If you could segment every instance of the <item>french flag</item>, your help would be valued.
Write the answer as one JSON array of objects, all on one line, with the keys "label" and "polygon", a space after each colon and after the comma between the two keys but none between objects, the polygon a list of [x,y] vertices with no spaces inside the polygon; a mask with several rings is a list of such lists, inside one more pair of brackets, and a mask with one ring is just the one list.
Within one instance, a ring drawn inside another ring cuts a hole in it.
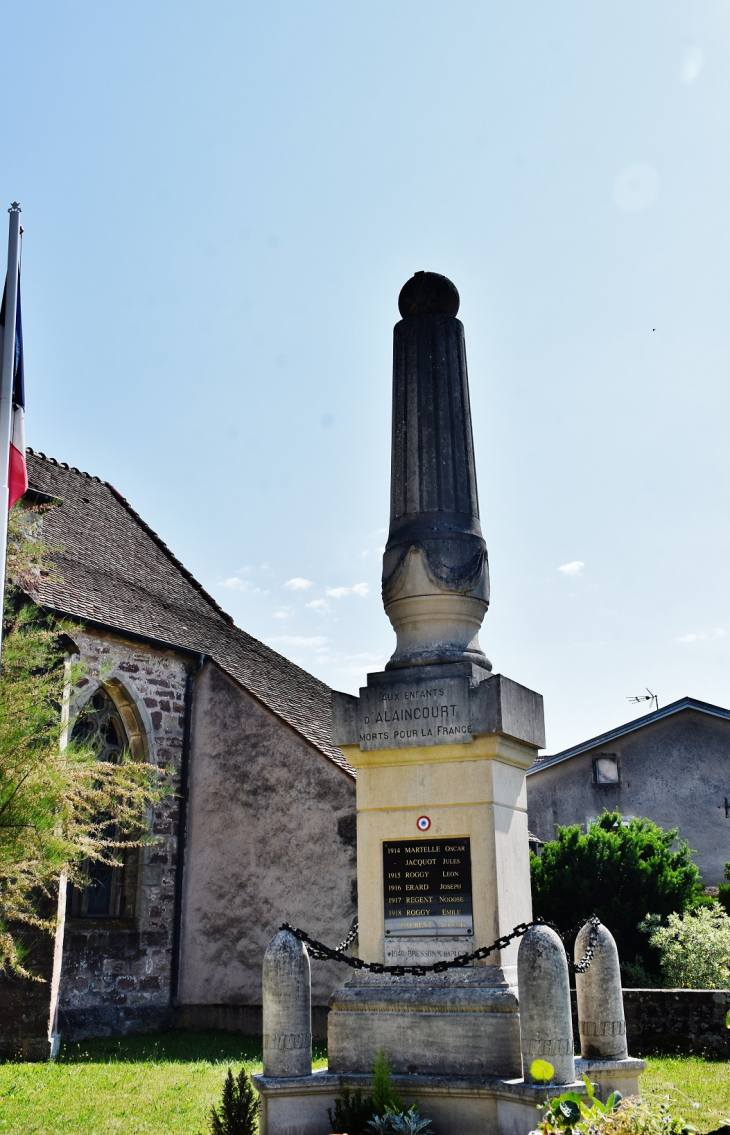
[{"label": "french flag", "polygon": [[[28,480],[25,453],[24,414],[25,405],[24,384],[24,368],[21,311],[20,282],[18,277],[15,335],[15,348],[12,387],[12,416],[11,423],[8,476],[9,496],[9,510],[23,496],[28,487]],[[4,290],[0,312],[0,326],[5,329],[6,294]]]}]

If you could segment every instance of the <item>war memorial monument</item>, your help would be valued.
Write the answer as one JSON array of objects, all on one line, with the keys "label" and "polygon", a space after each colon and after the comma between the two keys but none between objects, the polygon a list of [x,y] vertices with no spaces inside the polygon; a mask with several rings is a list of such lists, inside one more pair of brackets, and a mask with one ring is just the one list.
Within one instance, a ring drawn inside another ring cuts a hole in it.
[{"label": "war memorial monument", "polygon": [[555,1068],[548,1094],[584,1089],[579,1073],[586,1072],[604,1098],[612,1088],[635,1094],[643,1062],[628,1057],[618,958],[609,930],[588,923],[576,940],[576,960],[589,956],[576,973],[581,1059],[574,1058],[568,963],[562,941],[550,927],[532,923],[525,774],[544,742],[542,697],[493,670],[478,641],[489,600],[488,558],[479,518],[463,324],[456,318],[460,299],[454,284],[436,273],[419,272],[401,289],[400,320],[395,326],[390,531],[383,559],[383,603],[398,640],[384,672],[370,674],[359,696],[333,695],[333,738],[357,772],[357,857],[359,950],[329,1006],[327,1071],[312,1074],[308,947],[289,930],[280,930],[267,950],[263,972],[264,1071],[253,1079],[262,1097],[261,1135],[328,1135],[327,1109],[344,1086],[369,1088],[376,1052],[385,1049],[400,1096],[418,1104],[440,1135],[524,1135],[535,1126],[546,1089],[529,1074],[532,1062],[541,1057]]}]

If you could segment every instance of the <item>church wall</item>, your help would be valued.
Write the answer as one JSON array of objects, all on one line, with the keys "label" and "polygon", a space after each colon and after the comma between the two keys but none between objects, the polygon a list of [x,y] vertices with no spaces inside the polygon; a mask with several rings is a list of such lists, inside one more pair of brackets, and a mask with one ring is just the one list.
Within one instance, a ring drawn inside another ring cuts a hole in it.
[{"label": "church wall", "polygon": [[[178,814],[178,800],[170,793],[155,809],[149,824],[156,842],[140,851],[136,912],[133,919],[66,919],[59,999],[59,1029],[65,1038],[107,1035],[158,1028],[170,1023],[170,979]],[[143,759],[170,769],[174,786],[179,774],[183,740],[185,680],[192,658],[89,629],[74,634],[87,670],[81,697],[97,688],[100,678],[115,701],[127,698],[127,717],[135,716],[142,727]]]},{"label": "church wall", "polygon": [[[190,788],[185,863],[179,1023],[186,1027],[260,1028],[261,968],[265,948],[283,921],[291,922],[331,945],[343,940],[356,914],[355,781],[211,663],[207,663],[195,681]],[[312,1001],[320,1026],[331,994],[348,973],[332,963],[312,962]]]}]

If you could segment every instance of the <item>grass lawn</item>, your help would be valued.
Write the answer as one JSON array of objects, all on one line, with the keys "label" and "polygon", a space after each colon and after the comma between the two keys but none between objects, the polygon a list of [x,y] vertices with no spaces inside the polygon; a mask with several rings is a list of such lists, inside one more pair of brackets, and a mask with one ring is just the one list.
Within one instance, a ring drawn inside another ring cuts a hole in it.
[{"label": "grass lawn", "polygon": [[[710,1131],[730,1122],[730,1062],[719,1060],[706,1060],[698,1056],[677,1056],[673,1057],[649,1057],[647,1071],[640,1081],[642,1094],[647,1097],[653,1096],[661,1099],[670,1096],[676,1105],[676,1111],[688,1122],[697,1127],[700,1132]],[[699,1103],[699,1108],[691,1106]]]},{"label": "grass lawn", "polygon": [[[208,1114],[211,1104],[219,1102],[223,1081],[229,1065],[237,1072],[243,1062],[250,1072],[261,1068],[261,1038],[217,1032],[196,1034],[172,1032],[165,1034],[116,1040],[98,1040],[64,1045],[57,1063],[0,1065],[0,1135],[208,1135]],[[705,1061],[698,1057],[652,1057],[642,1082],[643,1092],[675,1099],[678,1111],[704,1133],[730,1118],[730,1063],[722,1061]],[[326,1066],[324,1045],[316,1050],[315,1068]]]},{"label": "grass lawn", "polygon": [[[236,1074],[243,1063],[249,1071],[261,1070],[261,1038],[220,1032],[196,1033],[171,1032],[163,1034],[117,1040],[96,1040],[63,1045],[57,1062],[41,1064],[0,1064],[0,1135],[200,1135],[209,1135],[208,1113],[212,1104],[219,1104],[223,1083],[229,1065]],[[315,1068],[326,1066],[325,1048],[315,1048]]]}]

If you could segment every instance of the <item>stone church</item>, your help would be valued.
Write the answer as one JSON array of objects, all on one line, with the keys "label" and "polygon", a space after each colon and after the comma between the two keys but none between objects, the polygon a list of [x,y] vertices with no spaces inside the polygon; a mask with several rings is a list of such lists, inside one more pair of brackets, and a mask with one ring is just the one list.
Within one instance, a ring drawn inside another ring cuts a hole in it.
[{"label": "stone church", "polygon": [[[41,578],[32,599],[77,623],[73,641],[84,664],[84,683],[70,723],[104,756],[123,750],[126,759],[150,761],[170,770],[170,793],[148,818],[154,843],[126,854],[123,867],[96,871],[94,886],[60,896],[58,935],[37,941],[28,963],[48,978],[42,985],[4,977],[0,982],[0,1057],[46,1058],[58,1037],[79,1038],[171,1027],[260,1030],[261,966],[265,946],[285,919],[332,944],[345,938],[357,912],[354,772],[330,738],[330,688],[239,628],[113,486],[100,479],[28,449],[29,491],[23,503],[43,505],[42,538],[53,550],[54,574]],[[330,963],[312,962],[314,1028],[322,1031],[328,999],[341,977]]]}]

